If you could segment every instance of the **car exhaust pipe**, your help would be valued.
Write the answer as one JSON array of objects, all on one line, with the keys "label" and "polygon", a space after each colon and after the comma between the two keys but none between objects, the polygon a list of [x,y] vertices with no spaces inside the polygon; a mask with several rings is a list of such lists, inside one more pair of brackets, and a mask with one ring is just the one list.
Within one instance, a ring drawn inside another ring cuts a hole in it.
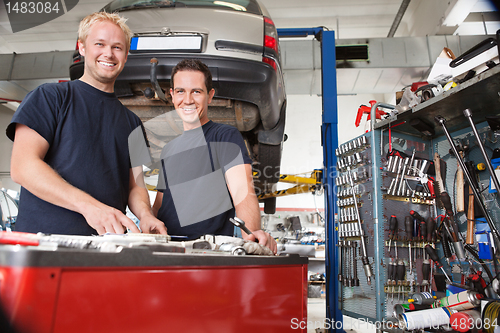
[{"label": "car exhaust pipe", "polygon": [[152,58],[150,61],[151,65],[150,76],[150,81],[152,85],[153,89],[160,100],[162,100],[164,103],[169,104],[168,100],[166,98],[164,93],[159,84],[157,79],[156,68],[158,64],[158,60],[156,58]]}]

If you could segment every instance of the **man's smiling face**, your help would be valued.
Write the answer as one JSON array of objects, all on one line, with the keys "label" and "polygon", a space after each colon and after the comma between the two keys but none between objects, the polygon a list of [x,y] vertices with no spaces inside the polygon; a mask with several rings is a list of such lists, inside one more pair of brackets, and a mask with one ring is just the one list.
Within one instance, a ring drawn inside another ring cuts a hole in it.
[{"label": "man's smiling face", "polygon": [[182,121],[184,126],[184,130],[189,130],[203,125],[209,121],[207,113],[208,109],[208,104],[210,104],[215,93],[214,89],[208,92],[205,83],[205,77],[203,73],[199,71],[181,70],[176,73],[174,77],[173,88],[169,89],[175,109]]},{"label": "man's smiling face", "polygon": [[85,57],[85,70],[81,80],[103,91],[110,92],[114,92],[114,82],[123,69],[128,56],[127,44],[124,32],[114,23],[106,21],[96,23],[92,26],[88,35],[85,41],[78,41],[80,53]]}]

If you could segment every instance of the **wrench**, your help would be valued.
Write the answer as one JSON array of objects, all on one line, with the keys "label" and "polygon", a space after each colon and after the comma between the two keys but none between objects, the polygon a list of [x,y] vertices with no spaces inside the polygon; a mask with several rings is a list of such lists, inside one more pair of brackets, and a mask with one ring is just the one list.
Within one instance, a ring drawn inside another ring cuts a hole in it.
[{"label": "wrench", "polygon": [[229,218],[229,219],[234,225],[238,227],[242,230],[249,235],[253,235],[253,234],[245,225],[244,221],[238,218],[239,217],[235,217],[233,218]]}]

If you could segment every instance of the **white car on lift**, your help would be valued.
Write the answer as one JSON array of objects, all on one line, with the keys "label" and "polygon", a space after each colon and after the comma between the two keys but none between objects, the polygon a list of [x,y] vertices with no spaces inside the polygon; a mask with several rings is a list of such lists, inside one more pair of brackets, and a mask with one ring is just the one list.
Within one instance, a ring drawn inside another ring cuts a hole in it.
[{"label": "white car on lift", "polygon": [[[216,93],[208,112],[209,118],[216,122],[229,124],[238,128],[245,140],[257,174],[256,183],[257,194],[271,191],[279,179],[282,143],[284,139],[286,97],[276,28],[265,7],[257,0],[229,0],[225,1],[209,0],[114,0],[101,10],[108,12],[117,12],[128,19],[127,23],[134,34],[127,62],[115,85],[115,91],[122,102],[145,122],[156,119],[151,126],[146,126],[151,146],[159,154],[161,148],[175,133],[175,119],[159,116],[174,109],[168,94],[170,83],[171,69],[183,58],[198,58],[210,68]],[[83,73],[83,59],[76,49],[70,71],[71,79],[78,79]],[[275,213],[275,198],[263,199],[266,213]],[[162,119],[171,125],[160,124],[157,119]],[[157,65],[150,62],[152,58],[157,58]]]}]

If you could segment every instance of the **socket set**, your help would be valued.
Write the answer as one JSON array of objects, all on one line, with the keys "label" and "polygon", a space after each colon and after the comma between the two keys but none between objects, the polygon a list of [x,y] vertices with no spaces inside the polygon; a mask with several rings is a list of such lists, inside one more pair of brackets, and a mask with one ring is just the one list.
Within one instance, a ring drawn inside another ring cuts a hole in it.
[{"label": "socket set", "polygon": [[354,154],[357,152],[365,150],[369,145],[368,140],[366,136],[362,136],[340,145],[335,151],[336,156],[339,157],[346,157],[350,155]]},{"label": "socket set", "polygon": [[358,237],[360,236],[360,232],[359,227],[357,223],[342,223],[344,224],[340,224],[338,233],[340,238],[349,238]]},{"label": "socket set", "polygon": [[[358,298],[354,294],[364,294],[373,292],[373,288],[369,287],[373,278],[372,269],[368,255],[373,252],[372,248],[368,249],[367,245],[366,234],[371,234],[373,226],[371,222],[371,214],[365,214],[365,210],[371,211],[370,193],[366,191],[366,187],[370,188],[371,174],[371,150],[367,134],[343,144],[336,150],[338,175],[335,179],[335,184],[337,188],[337,209],[338,233],[339,239],[337,244],[340,254],[340,268],[338,278],[344,288],[342,294],[341,303],[346,309],[359,307],[359,303],[350,301]],[[359,280],[358,272],[364,272],[366,279]],[[374,309],[374,304],[368,304],[369,309]],[[366,299],[374,299],[372,294]],[[366,225],[365,218],[368,222],[369,226]],[[358,268],[358,261],[361,263]]]},{"label": "socket set", "polygon": [[[387,160],[386,168],[385,169],[387,173],[393,176],[393,177],[387,190],[385,198],[398,200],[407,199],[417,203],[425,203],[430,204],[435,195],[432,183],[435,180],[427,174],[430,165],[430,161],[425,159],[416,159],[414,150],[411,157],[402,157],[395,155],[390,155]],[[386,196],[399,197],[397,198],[392,198]]]},{"label": "socket set", "polygon": [[[361,167],[355,171],[351,171],[352,179],[353,177],[353,182],[356,184],[361,183],[367,181],[370,177],[370,169],[365,167]],[[344,185],[350,186],[350,183],[348,174],[342,174],[344,175],[337,176],[335,179],[335,183],[337,187]]]},{"label": "socket set", "polygon": [[347,207],[345,208],[340,208],[339,211],[339,222],[343,223],[357,221],[359,215],[356,210],[355,207]]},{"label": "socket set", "polygon": [[351,155],[344,157],[339,157],[337,161],[337,170],[345,172],[349,169],[353,169],[363,165],[369,164],[369,160],[366,158],[365,154],[358,152],[357,152],[352,155]]}]

